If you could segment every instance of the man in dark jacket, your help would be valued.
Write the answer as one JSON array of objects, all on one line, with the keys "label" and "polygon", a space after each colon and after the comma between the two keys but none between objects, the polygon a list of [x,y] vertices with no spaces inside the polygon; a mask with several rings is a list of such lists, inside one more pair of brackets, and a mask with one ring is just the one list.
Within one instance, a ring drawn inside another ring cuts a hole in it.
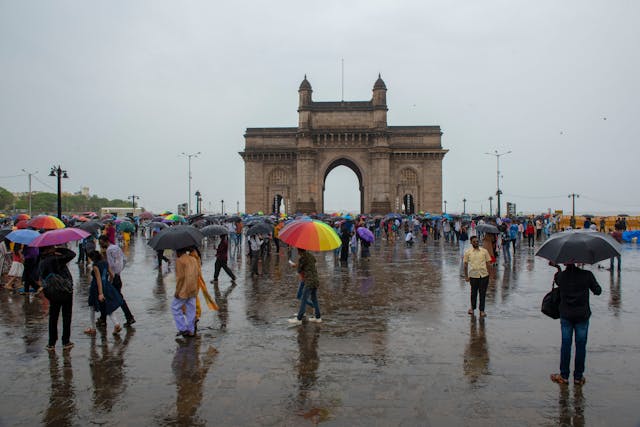
[{"label": "man in dark jacket", "polygon": [[237,278],[227,264],[228,260],[228,246],[227,235],[221,235],[220,238],[221,239],[216,251],[216,258],[214,272],[214,278],[210,283],[214,283],[218,282],[218,278],[221,270],[222,269],[228,274],[234,283]]},{"label": "man in dark jacket", "polygon": [[[58,330],[57,325],[60,311],[62,311],[63,330],[62,335],[62,341],[63,349],[66,350],[73,348],[73,344],[70,340],[70,332],[72,312],[73,295],[70,294],[63,299],[58,301],[50,300],[49,309],[49,341],[46,349],[51,352],[55,351],[55,347],[58,337]],[[72,282],[72,277],[66,264],[76,257],[75,252],[65,248],[58,248],[51,246],[40,248],[39,277],[41,283],[45,281],[50,274],[57,274]]]},{"label": "man in dark jacket", "polygon": [[567,264],[566,269],[555,276],[560,292],[560,315],[562,338],[560,368],[560,374],[551,374],[551,380],[560,384],[567,384],[569,380],[571,352],[574,331],[575,337],[574,385],[582,385],[586,382],[583,374],[585,367],[586,349],[589,321],[591,313],[589,302],[589,290],[595,295],[600,295],[602,291],[593,274],[589,271],[581,269],[573,264]]}]

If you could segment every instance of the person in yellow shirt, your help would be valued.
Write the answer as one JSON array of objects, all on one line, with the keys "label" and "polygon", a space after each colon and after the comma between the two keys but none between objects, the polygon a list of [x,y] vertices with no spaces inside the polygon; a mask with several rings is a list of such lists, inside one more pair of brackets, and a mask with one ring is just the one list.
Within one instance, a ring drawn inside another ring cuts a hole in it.
[{"label": "person in yellow shirt", "polygon": [[472,247],[465,251],[463,260],[464,264],[465,281],[470,282],[471,288],[471,307],[468,311],[468,314],[473,315],[475,311],[479,292],[479,311],[480,317],[485,317],[485,299],[489,281],[489,273],[491,266],[491,257],[488,251],[484,248],[480,247],[477,236],[473,236],[470,240]]},{"label": "person in yellow shirt", "polygon": [[[176,280],[176,289],[174,295],[174,299],[171,304],[171,308],[175,323],[178,330],[178,334],[187,337],[195,336],[196,299],[198,292],[198,281],[200,274],[200,267],[198,262],[195,257],[190,256],[189,251],[185,249],[177,250],[177,256],[175,268]],[[183,313],[183,306],[185,308]]]},{"label": "person in yellow shirt", "polygon": [[279,233],[282,228],[284,227],[284,222],[280,220],[274,228],[273,235],[273,239],[276,249],[276,253],[279,253],[280,247]]}]

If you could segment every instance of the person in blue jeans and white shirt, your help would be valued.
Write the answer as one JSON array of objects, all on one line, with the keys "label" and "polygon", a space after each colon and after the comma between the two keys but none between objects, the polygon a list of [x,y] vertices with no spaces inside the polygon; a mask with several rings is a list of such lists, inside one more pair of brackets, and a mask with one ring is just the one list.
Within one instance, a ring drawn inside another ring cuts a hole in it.
[{"label": "person in blue jeans and white shirt", "polygon": [[586,381],[584,376],[586,353],[586,347],[590,315],[589,294],[590,290],[595,296],[603,293],[592,272],[578,268],[575,264],[566,264],[565,270],[556,274],[556,279],[560,292],[560,318],[562,337],[560,365],[560,373],[550,375],[551,380],[559,384],[569,384],[571,351],[575,333],[574,385],[582,386]]}]

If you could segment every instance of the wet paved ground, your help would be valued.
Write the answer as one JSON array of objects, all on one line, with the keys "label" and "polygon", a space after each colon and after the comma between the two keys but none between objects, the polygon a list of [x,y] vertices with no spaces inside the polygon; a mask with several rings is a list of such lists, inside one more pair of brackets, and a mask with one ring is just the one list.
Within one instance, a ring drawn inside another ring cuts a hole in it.
[{"label": "wet paved ground", "polygon": [[[72,330],[75,349],[50,356],[44,349],[47,341],[47,300],[0,292],[0,426],[132,425],[301,426],[318,424],[343,426],[546,425],[632,426],[640,423],[640,309],[640,249],[633,245],[624,246],[622,275],[592,269],[603,288],[603,295],[591,298],[592,310],[587,359],[587,383],[582,389],[551,384],[548,375],[559,370],[560,324],[539,313],[540,300],[550,287],[553,270],[526,248],[519,253],[509,269],[501,266],[488,291],[486,320],[468,316],[468,287],[461,278],[456,247],[444,242],[417,243],[412,249],[382,241],[373,246],[372,257],[342,266],[330,254],[318,254],[321,281],[320,302],[325,323],[290,327],[286,321],[295,311],[296,276],[286,262],[286,256],[272,254],[263,266],[264,275],[257,279],[248,278],[246,261],[241,258],[229,263],[240,279],[235,287],[223,273],[215,293],[221,312],[203,311],[199,339],[177,340],[169,308],[174,282],[173,271],[163,277],[154,272],[155,255],[140,237],[127,251],[128,263],[123,275],[125,296],[138,321],[133,328],[116,339],[109,333],[90,338],[81,332],[88,325],[87,276],[76,264],[70,265],[77,280]],[[212,276],[214,250],[211,246],[203,251],[207,283]]]}]

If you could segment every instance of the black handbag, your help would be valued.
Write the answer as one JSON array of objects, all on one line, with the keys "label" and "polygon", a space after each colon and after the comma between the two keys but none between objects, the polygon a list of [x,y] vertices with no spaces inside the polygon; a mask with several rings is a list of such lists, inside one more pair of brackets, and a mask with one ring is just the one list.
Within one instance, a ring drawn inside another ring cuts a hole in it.
[{"label": "black handbag", "polygon": [[43,292],[46,298],[51,301],[61,303],[70,298],[73,293],[73,283],[68,279],[56,273],[50,273],[43,281]]},{"label": "black handbag", "polygon": [[541,312],[553,319],[560,319],[560,312],[559,308],[560,304],[560,292],[559,287],[555,286],[556,284],[555,279],[552,283],[552,290],[545,295],[542,301]]}]

